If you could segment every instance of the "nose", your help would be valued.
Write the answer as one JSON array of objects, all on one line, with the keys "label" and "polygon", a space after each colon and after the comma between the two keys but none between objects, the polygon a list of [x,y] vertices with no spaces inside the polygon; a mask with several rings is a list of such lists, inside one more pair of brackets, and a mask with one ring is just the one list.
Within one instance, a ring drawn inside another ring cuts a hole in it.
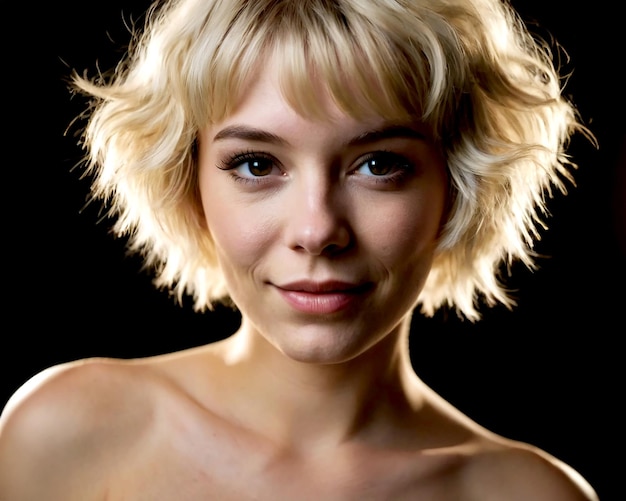
[{"label": "nose", "polygon": [[346,207],[346,200],[342,197],[339,189],[334,186],[331,180],[310,180],[301,180],[299,188],[292,192],[291,202],[285,209],[285,216],[288,220],[287,231],[288,245],[294,250],[308,253],[316,256],[337,254],[351,245],[352,237]]}]

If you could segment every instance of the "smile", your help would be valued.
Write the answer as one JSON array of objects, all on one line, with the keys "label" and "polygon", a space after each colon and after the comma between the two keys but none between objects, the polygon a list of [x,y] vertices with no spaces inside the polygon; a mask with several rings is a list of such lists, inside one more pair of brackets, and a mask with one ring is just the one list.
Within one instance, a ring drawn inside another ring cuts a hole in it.
[{"label": "smile", "polygon": [[299,312],[311,314],[332,314],[346,309],[360,300],[372,290],[374,284],[368,283],[359,285],[336,281],[328,282],[316,282],[302,281],[275,287],[287,304]]}]

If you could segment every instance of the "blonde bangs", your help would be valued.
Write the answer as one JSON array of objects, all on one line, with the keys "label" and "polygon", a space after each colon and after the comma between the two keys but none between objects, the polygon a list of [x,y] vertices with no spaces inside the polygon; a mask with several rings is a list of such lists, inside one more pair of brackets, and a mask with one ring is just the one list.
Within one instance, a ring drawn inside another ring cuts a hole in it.
[{"label": "blonde bangs", "polygon": [[[259,2],[253,7],[247,5],[224,31],[224,36],[212,47],[205,46],[212,37],[198,37],[204,45],[189,52],[197,57],[212,53],[211,61],[189,60],[189,68],[206,68],[201,82],[194,83],[189,93],[197,95],[190,112],[196,114],[198,126],[218,122],[230,114],[258,73],[266,67],[269,59],[276,58],[280,61],[280,81],[285,97],[292,107],[304,116],[320,119],[328,118],[327,110],[321,104],[326,93],[338,108],[359,120],[374,115],[397,121],[422,120],[429,114],[435,117],[442,115],[440,110],[448,106],[450,96],[444,96],[441,89],[454,88],[448,82],[450,73],[444,54],[449,48],[444,48],[425,22],[423,31],[401,18],[393,19],[372,10],[381,6],[344,2],[333,5],[315,0],[301,0],[307,4],[320,4],[312,7],[294,2]],[[415,44],[406,45],[406,38],[415,38]]]},{"label": "blonde bangs", "polygon": [[[308,33],[285,29],[285,40],[277,41],[274,48],[274,57],[280,57],[280,82],[285,97],[292,107],[304,116],[320,119],[327,117],[327,110],[319,104],[325,102],[324,95],[329,95],[334,105],[356,119],[365,119],[372,116],[383,117],[391,121],[421,120],[425,90],[429,88],[425,80],[416,83],[414,76],[425,74],[408,61],[390,41],[382,38],[375,39],[370,31],[362,30],[360,26],[344,27],[338,23],[334,26],[322,26],[308,25]],[[423,61],[418,61],[419,66],[424,66]]]}]

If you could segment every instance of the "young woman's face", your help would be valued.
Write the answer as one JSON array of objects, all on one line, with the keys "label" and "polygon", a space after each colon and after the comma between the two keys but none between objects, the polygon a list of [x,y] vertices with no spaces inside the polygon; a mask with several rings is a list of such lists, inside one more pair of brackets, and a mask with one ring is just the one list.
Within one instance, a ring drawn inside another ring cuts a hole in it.
[{"label": "young woman's face", "polygon": [[411,312],[430,269],[446,202],[447,178],[444,161],[419,124],[396,124],[377,118],[359,122],[326,102],[330,120],[312,121],[297,114],[284,100],[270,66],[264,69],[230,117],[201,131],[199,142],[199,185],[204,212],[231,295],[243,315],[245,326],[293,359],[321,363],[334,363],[352,359],[397,329],[400,322]]}]

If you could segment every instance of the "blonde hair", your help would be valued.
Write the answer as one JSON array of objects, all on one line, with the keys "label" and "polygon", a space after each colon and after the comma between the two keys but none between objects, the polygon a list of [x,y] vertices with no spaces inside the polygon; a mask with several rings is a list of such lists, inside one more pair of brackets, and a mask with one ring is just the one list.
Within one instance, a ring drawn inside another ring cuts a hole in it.
[{"label": "blonde hair", "polygon": [[500,266],[520,260],[532,269],[535,259],[533,246],[546,213],[546,198],[554,187],[564,191],[574,165],[564,150],[575,130],[592,137],[579,120],[574,106],[563,97],[561,77],[549,45],[532,36],[514,10],[505,2],[494,0],[176,0],[152,5],[141,29],[135,29],[127,55],[112,72],[92,78],[73,73],[73,88],[91,98],[81,142],[86,151],[86,173],[93,175],[93,197],[102,199],[116,219],[114,229],[119,236],[128,236],[130,249],[143,254],[147,266],[154,268],[157,286],[171,289],[180,299],[189,293],[198,311],[228,297],[209,231],[204,225],[198,192],[195,141],[199,129],[226,117],[232,111],[256,71],[269,54],[280,53],[280,77],[286,99],[302,114],[316,116],[321,112],[316,103],[316,87],[322,82],[340,107],[357,118],[368,112],[392,119],[419,120],[426,123],[445,155],[451,181],[451,205],[430,274],[418,301],[423,313],[429,315],[446,305],[473,321],[480,318],[479,303],[515,305],[500,278]]}]

